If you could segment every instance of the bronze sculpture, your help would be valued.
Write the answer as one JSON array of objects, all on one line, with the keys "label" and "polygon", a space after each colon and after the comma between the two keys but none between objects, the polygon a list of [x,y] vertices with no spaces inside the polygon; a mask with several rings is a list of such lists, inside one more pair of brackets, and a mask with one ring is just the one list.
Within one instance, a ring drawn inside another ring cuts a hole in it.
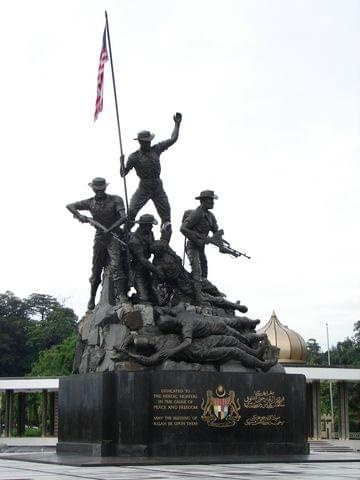
[{"label": "bronze sculpture", "polygon": [[149,366],[160,364],[167,359],[192,363],[223,363],[229,360],[236,360],[246,367],[259,369],[265,372],[269,370],[278,360],[274,357],[268,360],[262,360],[259,358],[269,346],[262,346],[257,349],[248,348],[232,336],[222,335],[209,335],[205,337],[194,339],[192,343],[183,347],[180,336],[175,334],[166,334],[164,335],[153,335],[142,337],[137,337],[133,338],[135,349],[142,351],[145,350],[144,354],[139,354],[133,353],[128,350],[129,343],[123,351],[131,358],[144,365]]},{"label": "bronze sculpture", "polygon": [[[199,300],[199,296],[195,295],[196,289],[194,292],[192,277],[190,273],[186,271],[182,264],[182,260],[170,246],[165,242],[161,240],[153,242],[150,249],[154,256],[153,263],[157,268],[162,280],[167,288],[172,289],[177,289],[184,295],[195,301]],[[211,305],[216,305],[227,309],[231,309],[246,313],[248,309],[245,305],[240,305],[240,301],[236,303],[228,301],[222,293],[207,279],[203,279],[202,284],[202,290],[200,293],[200,303],[203,304],[207,302]]]},{"label": "bronze sculpture", "polygon": [[139,225],[136,231],[130,234],[129,243],[129,248],[132,258],[131,263],[135,286],[139,298],[142,303],[154,302],[154,298],[155,292],[152,283],[152,279],[151,272],[160,277],[160,273],[157,267],[152,264],[149,260],[151,256],[151,246],[155,240],[152,230],[154,225],[158,223],[154,216],[149,214],[143,214],[136,223]]},{"label": "bronze sculpture", "polygon": [[[88,199],[75,202],[67,205],[67,209],[82,223],[89,223],[95,226],[96,230],[93,249],[93,256],[92,273],[90,278],[91,292],[88,304],[88,310],[94,309],[96,293],[101,280],[101,275],[104,268],[108,263],[114,285],[116,299],[119,303],[127,301],[126,292],[126,278],[124,268],[124,253],[122,253],[119,240],[122,241],[123,235],[119,227],[126,221],[124,203],[121,197],[114,195],[110,195],[106,193],[107,184],[105,179],[101,177],[95,177],[89,185],[94,190],[95,196]],[[90,211],[92,218],[80,214],[80,211]],[[119,238],[115,238],[114,234]]]},{"label": "bronze sculpture", "polygon": [[[182,116],[177,113],[174,117],[175,127],[170,139],[151,146],[152,134],[147,131],[139,132],[137,139],[141,149],[129,156],[128,162],[121,172],[124,177],[133,167],[140,178],[140,184],[131,200],[128,215],[126,215],[123,200],[119,196],[106,194],[107,183],[104,178],[96,177],[89,185],[95,193],[94,197],[67,205],[67,209],[82,223],[90,223],[96,230],[94,243],[92,275],[90,279],[91,291],[88,307],[90,312],[94,309],[96,293],[104,271],[109,273],[115,291],[105,300],[101,297],[100,303],[115,297],[115,310],[109,305],[95,310],[94,317],[88,317],[93,334],[91,344],[83,344],[83,356],[90,355],[89,367],[78,366],[75,370],[83,371],[94,371],[94,367],[105,358],[99,342],[107,333],[116,329],[103,330],[107,324],[117,324],[123,335],[133,329],[139,329],[137,340],[129,343],[129,339],[116,347],[122,354],[145,365],[154,365],[168,360],[203,363],[224,362],[232,358],[244,365],[266,371],[276,362],[265,335],[256,333],[256,327],[260,321],[238,316],[237,312],[247,313],[248,308],[239,302],[231,302],[214,284],[209,281],[205,245],[212,243],[218,247],[220,252],[238,257],[244,254],[233,249],[223,238],[223,231],[219,229],[216,219],[211,211],[218,196],[211,190],[204,190],[196,198],[201,204],[194,210],[185,212],[180,230],[186,238],[186,252],[190,261],[191,273],[184,268],[182,260],[170,246],[171,230],[170,206],[160,178],[160,154],[177,140]],[[159,223],[152,214],[143,214],[135,221],[136,214],[149,200],[153,200],[161,219],[161,235],[159,240],[154,240],[153,227]],[[133,352],[141,338],[153,345],[151,356],[140,356]],[[127,294],[131,286],[135,287],[136,292],[130,299]],[[84,209],[91,213],[91,217],[80,214]],[[146,326],[152,325],[153,330],[146,330]],[[113,354],[113,362],[120,362]],[[142,315],[147,315],[146,324]]]},{"label": "bronze sculpture", "polygon": [[219,230],[217,222],[215,217],[210,210],[214,208],[214,200],[218,198],[214,191],[210,190],[203,190],[196,199],[200,201],[200,206],[194,210],[185,212],[181,227],[181,231],[187,239],[186,244],[186,251],[191,267],[195,295],[197,300],[202,303],[201,292],[202,280],[207,278],[208,274],[208,270],[207,261],[205,253],[205,246],[209,241],[209,235],[210,230],[214,234]]},{"label": "bronze sculpture", "polygon": [[160,159],[161,152],[162,153],[177,141],[182,117],[181,113],[175,113],[174,118],[175,126],[170,139],[163,141],[152,146],[151,142],[155,136],[149,131],[145,130],[139,132],[136,139],[140,145],[140,149],[130,155],[124,169],[121,169],[121,176],[126,176],[133,167],[140,179],[139,186],[131,198],[128,215],[130,222],[135,220],[136,215],[151,198],[161,219],[162,224],[165,228],[171,224],[171,216],[170,205],[160,177],[161,170]]}]

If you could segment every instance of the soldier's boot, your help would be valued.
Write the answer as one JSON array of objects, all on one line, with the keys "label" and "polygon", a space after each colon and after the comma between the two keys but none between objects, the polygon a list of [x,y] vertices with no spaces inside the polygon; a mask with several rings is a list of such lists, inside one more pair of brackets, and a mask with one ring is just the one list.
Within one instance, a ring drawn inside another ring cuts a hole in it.
[{"label": "soldier's boot", "polygon": [[98,287],[98,284],[92,284],[91,287],[91,292],[89,301],[87,306],[88,310],[93,310],[95,306],[95,300]]},{"label": "soldier's boot", "polygon": [[161,240],[165,240],[168,244],[169,243],[172,235],[172,225],[170,221],[166,221],[161,223]]},{"label": "soldier's boot", "polygon": [[119,280],[114,281],[114,288],[115,298],[116,304],[129,303],[129,299],[127,296],[125,289],[125,280],[121,279],[117,279]]},{"label": "soldier's boot", "polygon": [[209,306],[209,301],[208,303],[202,294],[202,285],[201,281],[198,281],[194,280],[193,283],[193,288],[195,303],[200,306]]},{"label": "soldier's boot", "polygon": [[244,305],[240,305],[240,301],[237,301],[234,305],[234,309],[235,309],[242,313],[247,313],[248,309],[248,307]]}]

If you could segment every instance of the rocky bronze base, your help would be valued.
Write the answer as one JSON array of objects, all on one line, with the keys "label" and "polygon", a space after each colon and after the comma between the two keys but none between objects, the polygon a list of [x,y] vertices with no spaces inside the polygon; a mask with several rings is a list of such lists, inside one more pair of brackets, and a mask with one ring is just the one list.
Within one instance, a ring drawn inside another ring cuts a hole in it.
[{"label": "rocky bronze base", "polygon": [[147,370],[134,372],[128,371],[95,373],[68,377],[60,380],[59,413],[59,442],[57,446],[57,453],[74,453],[98,456],[184,457],[234,455],[263,455],[308,454],[305,415],[305,376],[299,375],[223,372],[163,372]]}]

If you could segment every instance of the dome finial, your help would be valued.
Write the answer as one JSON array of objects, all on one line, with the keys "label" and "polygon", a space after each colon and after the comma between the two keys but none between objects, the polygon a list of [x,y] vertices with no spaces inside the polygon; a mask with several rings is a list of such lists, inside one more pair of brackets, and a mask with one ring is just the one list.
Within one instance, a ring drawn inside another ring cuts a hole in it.
[{"label": "dome finial", "polygon": [[276,347],[280,348],[279,358],[279,362],[287,364],[301,363],[305,363],[307,354],[306,346],[304,341],[300,334],[290,329],[281,323],[276,315],[275,310],[273,310],[271,317],[267,324],[259,330],[259,333],[266,333],[271,344]]}]

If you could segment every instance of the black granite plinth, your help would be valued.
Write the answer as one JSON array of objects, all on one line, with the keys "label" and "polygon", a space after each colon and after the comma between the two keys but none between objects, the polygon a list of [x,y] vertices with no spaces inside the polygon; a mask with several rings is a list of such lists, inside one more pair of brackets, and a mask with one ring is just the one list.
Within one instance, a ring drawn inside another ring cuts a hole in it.
[{"label": "black granite plinth", "polygon": [[226,372],[162,371],[121,371],[71,376],[60,380],[59,409],[59,442],[57,448],[58,453],[75,453],[102,456],[182,457],[234,455],[302,455],[308,453],[305,413],[305,376],[299,375]]}]

